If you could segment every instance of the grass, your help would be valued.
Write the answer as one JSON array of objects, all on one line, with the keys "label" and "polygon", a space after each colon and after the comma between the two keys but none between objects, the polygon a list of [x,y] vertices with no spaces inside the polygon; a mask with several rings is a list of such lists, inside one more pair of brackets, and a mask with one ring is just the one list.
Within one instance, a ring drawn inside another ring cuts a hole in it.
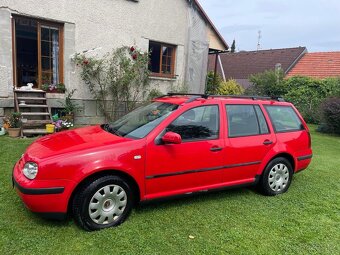
[{"label": "grass", "polygon": [[1,165],[0,178],[0,254],[144,254],[336,254],[340,254],[340,137],[324,135],[312,131],[314,156],[310,168],[294,176],[292,184],[288,192],[276,197],[267,197],[260,195],[251,189],[238,189],[201,195],[197,196],[141,206],[135,208],[127,221],[119,227],[90,233],[81,230],[70,220],[59,222],[43,220],[26,209],[11,186],[11,173],[13,165],[33,139],[13,139],[6,137],[0,137],[0,161]]}]

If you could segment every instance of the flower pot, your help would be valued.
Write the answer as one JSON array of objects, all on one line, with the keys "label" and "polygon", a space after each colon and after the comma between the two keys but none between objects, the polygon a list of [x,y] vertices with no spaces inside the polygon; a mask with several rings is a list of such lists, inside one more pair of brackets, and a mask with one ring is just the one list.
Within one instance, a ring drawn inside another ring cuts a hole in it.
[{"label": "flower pot", "polygon": [[54,133],[55,131],[55,125],[53,124],[46,124],[46,132],[49,133]]},{"label": "flower pot", "polygon": [[21,128],[8,128],[7,131],[9,136],[12,137],[19,137],[20,135]]}]

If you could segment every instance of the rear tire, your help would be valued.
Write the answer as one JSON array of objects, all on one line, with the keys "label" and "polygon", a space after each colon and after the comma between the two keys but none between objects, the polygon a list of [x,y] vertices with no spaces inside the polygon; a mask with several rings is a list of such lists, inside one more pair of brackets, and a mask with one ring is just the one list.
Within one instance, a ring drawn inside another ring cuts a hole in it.
[{"label": "rear tire", "polygon": [[118,176],[111,176],[109,175],[101,177],[90,182],[83,186],[75,195],[72,205],[73,215],[76,222],[80,227],[88,231],[98,230],[117,226],[124,222],[131,212],[133,203],[133,194],[132,190],[127,182]]},{"label": "rear tire", "polygon": [[259,184],[260,191],[265,195],[270,196],[274,196],[283,193],[287,191],[291,183],[293,174],[293,169],[290,162],[286,158],[278,157],[269,162],[264,171],[261,177]]}]

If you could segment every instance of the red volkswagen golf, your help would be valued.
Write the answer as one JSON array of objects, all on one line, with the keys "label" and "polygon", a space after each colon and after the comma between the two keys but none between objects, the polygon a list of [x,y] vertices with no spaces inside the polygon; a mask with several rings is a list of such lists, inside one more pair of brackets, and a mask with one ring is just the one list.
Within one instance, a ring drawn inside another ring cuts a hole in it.
[{"label": "red volkswagen golf", "polygon": [[19,161],[15,164],[13,174],[13,183],[20,197],[29,209],[49,217],[60,218],[70,212],[81,227],[87,230],[94,230],[116,226],[127,218],[133,206],[137,202],[183,194],[226,187],[236,187],[248,185],[258,185],[264,195],[276,195],[286,192],[290,185],[293,174],[304,169],[310,164],[312,156],[311,140],[308,128],[301,116],[292,104],[276,99],[253,97],[222,97],[202,95],[186,95],[170,94],[156,99],[148,105],[141,107],[112,123],[76,129],[42,137],[30,145]]}]

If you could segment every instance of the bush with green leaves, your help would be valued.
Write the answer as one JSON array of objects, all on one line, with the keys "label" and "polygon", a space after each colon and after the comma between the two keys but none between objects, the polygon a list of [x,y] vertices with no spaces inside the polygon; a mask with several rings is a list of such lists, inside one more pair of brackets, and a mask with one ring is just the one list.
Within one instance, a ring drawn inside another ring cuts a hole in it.
[{"label": "bush with green leaves", "polygon": [[221,82],[218,87],[217,92],[220,95],[239,95],[243,94],[244,90],[244,88],[233,79],[231,79],[225,82]]},{"label": "bush with green leaves", "polygon": [[318,129],[319,131],[329,133],[333,133],[340,134],[340,97],[328,97],[321,105],[321,123]]},{"label": "bush with green leaves", "polygon": [[290,78],[285,81],[288,91],[285,96],[286,100],[293,103],[298,109],[308,123],[319,123],[321,118],[320,107],[321,104],[327,97],[332,96],[340,95],[340,78],[332,78],[320,79],[298,76],[294,77]]},{"label": "bush with green leaves", "polygon": [[123,46],[112,51],[101,58],[97,57],[88,57],[84,54],[77,54],[74,58],[75,63],[81,68],[80,74],[82,79],[88,87],[94,99],[96,99],[99,105],[100,110],[108,121],[116,119],[118,116],[117,108],[123,104],[125,112],[128,112],[135,108],[138,102],[146,99],[149,86],[149,72],[148,68],[149,60],[149,54],[141,51],[133,46],[131,47]]},{"label": "bush with green leaves", "polygon": [[249,95],[270,96],[282,96],[286,94],[288,90],[288,89],[284,81],[284,73],[281,69],[279,70],[268,70],[261,73],[255,74],[250,76],[249,80],[253,85],[246,89],[245,94]]},{"label": "bush with green leaves", "polygon": [[163,94],[159,89],[155,88],[151,89],[148,95],[148,101],[152,100],[153,99],[163,95]]},{"label": "bush with green leaves", "polygon": [[223,80],[221,76],[220,76],[217,72],[215,77],[215,73],[213,71],[209,71],[207,75],[206,92],[208,94],[213,94],[211,95],[218,94],[218,89],[220,85],[221,82],[223,82]]}]

